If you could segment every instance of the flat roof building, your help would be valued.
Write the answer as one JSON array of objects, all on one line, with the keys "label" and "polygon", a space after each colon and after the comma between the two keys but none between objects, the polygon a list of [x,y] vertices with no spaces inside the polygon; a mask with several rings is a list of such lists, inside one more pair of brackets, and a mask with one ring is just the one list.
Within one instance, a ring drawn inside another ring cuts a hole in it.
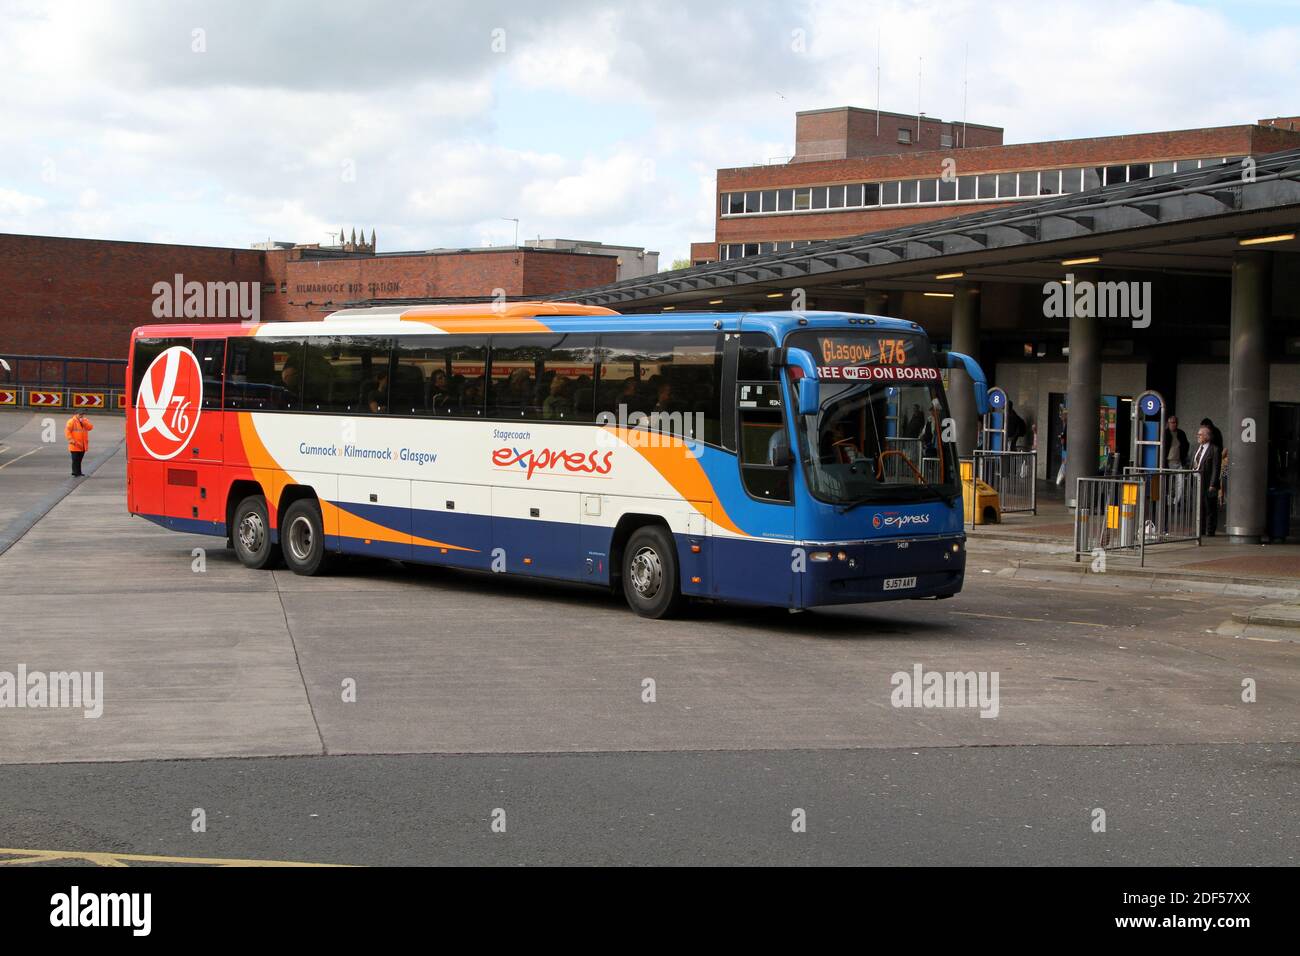
[{"label": "flat roof building", "polygon": [[1004,145],[1002,128],[907,116],[848,107],[799,113],[796,117],[796,154],[785,163],[718,169],[714,241],[691,243],[692,264],[731,260],[789,250],[818,240],[833,239],[1011,205],[1048,196],[1069,194],[1229,162],[1300,145],[1300,122],[1295,118],[1264,119],[1253,124]]},{"label": "flat roof building", "polygon": [[[0,234],[0,295],[6,306],[0,317],[0,356],[33,355],[125,360],[131,328],[160,320],[154,310],[157,284],[257,284],[257,316],[264,321],[312,320],[351,304],[381,304],[386,301],[473,300],[548,296],[566,288],[596,285],[645,274],[657,268],[657,254],[635,247],[568,240],[547,240],[523,246],[458,248],[377,253],[375,233],[353,232],[333,246],[267,240],[242,249],[174,244]],[[224,313],[196,318],[217,321],[234,317]]]}]

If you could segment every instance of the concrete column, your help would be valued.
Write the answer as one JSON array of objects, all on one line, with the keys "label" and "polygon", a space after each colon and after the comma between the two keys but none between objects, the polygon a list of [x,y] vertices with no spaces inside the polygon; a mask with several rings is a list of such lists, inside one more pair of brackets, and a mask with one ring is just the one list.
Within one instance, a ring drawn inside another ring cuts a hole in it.
[{"label": "concrete column", "polygon": [[885,290],[868,290],[864,296],[863,312],[870,315],[885,316],[890,316],[890,293]]},{"label": "concrete column", "polygon": [[[1100,320],[1093,316],[1073,316],[1069,320],[1069,355],[1068,359],[1066,477],[1065,496],[1068,507],[1076,505],[1076,480],[1081,477],[1095,477],[1098,470],[1100,425],[1099,410],[1101,391],[1101,337]],[[1096,281],[1096,273],[1075,272],[1074,281]],[[1067,287],[1066,296],[1073,295],[1073,290]]]},{"label": "concrete column", "polygon": [[[954,284],[951,344],[951,350],[969,355],[978,361],[980,337],[979,283],[960,282]],[[963,369],[954,369],[949,372],[948,402],[957,430],[956,442],[959,456],[968,458],[974,449],[979,421],[969,378]]]},{"label": "concrete column", "polygon": [[[1230,336],[1229,402],[1228,420],[1220,427],[1229,452],[1230,474],[1227,514],[1219,517],[1231,543],[1259,543],[1266,530],[1266,508],[1269,412],[1269,384],[1268,325],[1271,309],[1271,255],[1267,253],[1240,253],[1235,257],[1232,269]],[[1253,421],[1253,436],[1248,430]]]}]

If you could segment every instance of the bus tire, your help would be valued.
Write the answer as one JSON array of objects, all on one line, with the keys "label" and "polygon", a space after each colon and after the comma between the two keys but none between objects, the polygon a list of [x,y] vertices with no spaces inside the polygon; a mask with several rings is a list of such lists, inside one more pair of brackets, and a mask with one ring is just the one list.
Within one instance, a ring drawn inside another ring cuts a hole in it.
[{"label": "bus tire", "polygon": [[323,524],[319,504],[312,498],[304,498],[292,503],[285,513],[283,525],[280,530],[280,542],[286,566],[296,574],[310,576],[321,574],[327,569],[328,562],[324,543]]},{"label": "bus tire", "polygon": [[234,510],[231,535],[237,557],[245,567],[256,570],[272,568],[278,558],[278,551],[272,543],[266,500],[260,495],[252,495],[241,500]]},{"label": "bus tire", "polygon": [[628,540],[623,556],[622,581],[625,598],[632,610],[640,616],[655,619],[669,617],[680,610],[683,602],[679,581],[677,556],[672,536],[662,526],[650,525],[637,529]]}]

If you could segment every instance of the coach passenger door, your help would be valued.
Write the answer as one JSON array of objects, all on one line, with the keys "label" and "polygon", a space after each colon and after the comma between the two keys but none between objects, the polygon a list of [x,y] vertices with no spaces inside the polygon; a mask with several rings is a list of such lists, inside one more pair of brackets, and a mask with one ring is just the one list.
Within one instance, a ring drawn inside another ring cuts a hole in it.
[{"label": "coach passenger door", "polygon": [[731,398],[731,424],[724,420],[723,429],[733,429],[740,484],[735,518],[746,537],[718,534],[713,540],[715,583],[721,597],[764,604],[791,605],[796,599],[795,510],[792,501],[792,458],[779,370],[770,364],[769,353],[773,341],[765,334],[748,332],[727,336],[724,393]]}]

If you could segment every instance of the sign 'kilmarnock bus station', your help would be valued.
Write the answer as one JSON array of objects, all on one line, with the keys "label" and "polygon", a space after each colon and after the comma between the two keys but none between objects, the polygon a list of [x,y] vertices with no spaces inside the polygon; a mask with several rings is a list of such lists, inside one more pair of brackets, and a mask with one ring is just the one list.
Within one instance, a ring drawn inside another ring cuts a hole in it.
[{"label": "sign 'kilmarnock bus station'", "polygon": [[[859,312],[917,322],[938,342],[977,359],[1037,434],[1039,480],[1057,476],[1064,456],[1066,496],[1072,498],[1077,478],[1096,474],[1110,454],[1123,460],[1130,446],[1129,411],[1139,395],[1154,390],[1187,427],[1207,417],[1221,424],[1232,467],[1233,492],[1227,500],[1226,531],[1234,541],[1257,542],[1264,533],[1267,489],[1291,490],[1295,509],[1300,505],[1300,310],[1300,150],[1291,150],[924,223],[567,292],[556,298],[636,312],[794,308]],[[971,453],[977,438],[977,415],[969,388],[955,388],[949,393],[961,456]],[[1064,427],[1069,409],[1109,410],[1109,427]]]}]

